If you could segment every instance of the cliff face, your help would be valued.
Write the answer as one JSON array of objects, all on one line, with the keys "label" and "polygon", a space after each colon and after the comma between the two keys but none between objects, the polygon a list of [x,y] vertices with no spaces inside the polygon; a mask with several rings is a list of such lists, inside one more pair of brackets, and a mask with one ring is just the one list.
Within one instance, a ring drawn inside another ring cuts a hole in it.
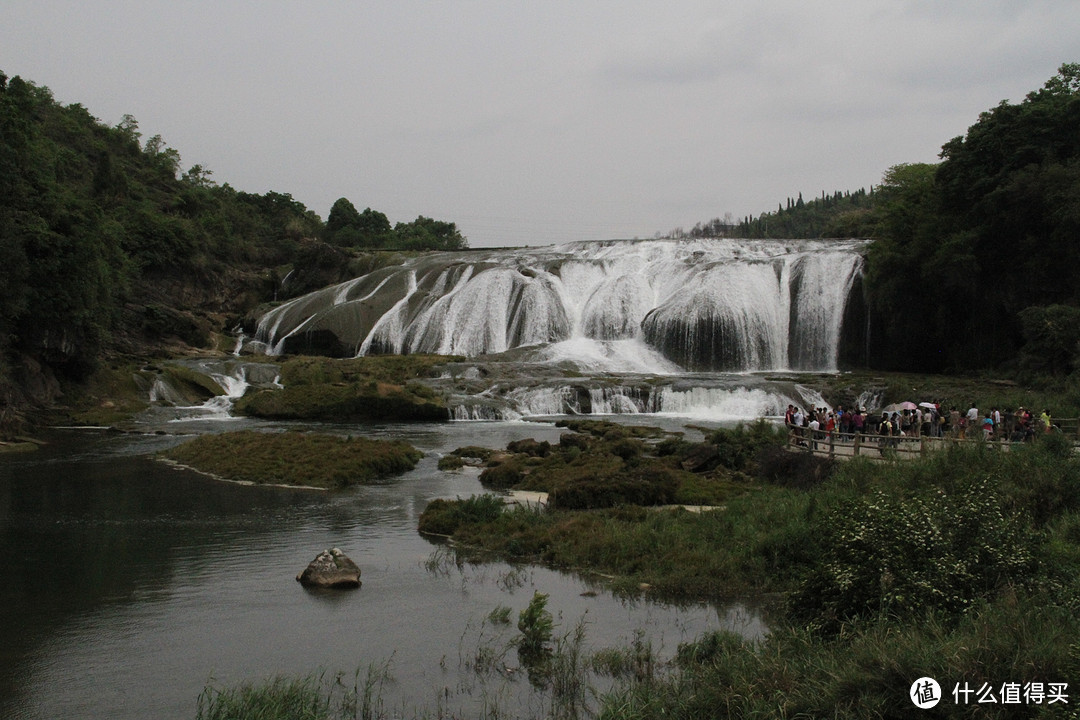
[{"label": "cliff face", "polygon": [[20,433],[43,421],[42,413],[70,405],[103,368],[217,348],[231,328],[266,296],[267,272],[252,268],[229,267],[200,276],[160,275],[140,279],[128,292],[123,302],[108,311],[109,325],[88,331],[77,314],[68,321],[56,318],[35,325],[33,315],[25,320],[25,328],[0,353],[0,438]]}]

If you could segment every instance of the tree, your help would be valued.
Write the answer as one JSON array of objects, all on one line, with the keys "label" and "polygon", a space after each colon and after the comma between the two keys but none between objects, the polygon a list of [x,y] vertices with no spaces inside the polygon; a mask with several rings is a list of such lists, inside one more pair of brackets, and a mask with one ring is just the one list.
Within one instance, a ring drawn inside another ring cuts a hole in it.
[{"label": "tree", "polygon": [[421,215],[411,223],[398,223],[394,229],[394,246],[401,249],[420,250],[462,250],[468,247],[466,239],[460,233],[453,222],[438,221]]},{"label": "tree", "polygon": [[360,214],[350,200],[343,197],[335,201],[332,206],[326,222],[326,238],[328,242],[338,245],[353,245],[358,227],[360,223]]},{"label": "tree", "polygon": [[325,238],[328,243],[343,247],[377,248],[392,244],[390,237],[392,230],[390,223],[386,215],[368,207],[362,213],[358,212],[353,204],[345,198],[340,198],[333,205],[326,223]]},{"label": "tree", "polygon": [[1026,342],[1021,355],[1021,362],[1025,369],[1038,373],[1057,375],[1066,374],[1077,368],[1077,361],[1080,357],[1080,308],[1074,306],[1052,305],[1043,307],[1029,307],[1018,313]]},{"label": "tree", "polygon": [[386,215],[378,211],[374,211],[369,206],[360,214],[357,228],[361,235],[364,247],[382,247],[388,242],[392,229],[391,225]]}]

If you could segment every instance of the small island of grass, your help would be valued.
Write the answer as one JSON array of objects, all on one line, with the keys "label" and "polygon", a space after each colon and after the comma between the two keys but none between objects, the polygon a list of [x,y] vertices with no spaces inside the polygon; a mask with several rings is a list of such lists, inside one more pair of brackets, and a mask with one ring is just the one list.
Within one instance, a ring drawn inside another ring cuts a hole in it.
[{"label": "small island of grass", "polygon": [[344,359],[301,357],[291,359],[282,364],[281,382],[285,389],[251,392],[235,404],[235,409],[239,414],[272,419],[383,421],[401,422],[418,421],[447,421],[449,416],[444,399],[419,381],[432,376],[443,362],[458,358],[428,355],[374,356]]},{"label": "small island of grass", "polygon": [[256,484],[298,486],[328,489],[339,489],[354,485],[368,483],[412,469],[422,456],[421,452],[404,442],[297,432],[276,433],[240,431],[213,435],[204,435],[161,453],[164,458],[231,481]]}]

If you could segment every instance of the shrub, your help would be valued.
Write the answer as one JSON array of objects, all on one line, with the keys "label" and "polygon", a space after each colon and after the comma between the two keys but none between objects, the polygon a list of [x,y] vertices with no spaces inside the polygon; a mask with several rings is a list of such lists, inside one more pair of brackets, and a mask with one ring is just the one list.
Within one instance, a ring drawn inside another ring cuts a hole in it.
[{"label": "shrub", "polygon": [[680,455],[688,451],[695,446],[679,437],[671,437],[663,440],[656,444],[655,449],[657,456],[664,457],[674,455]]},{"label": "shrub", "polygon": [[481,473],[479,479],[483,487],[490,490],[503,490],[512,488],[521,482],[524,477],[524,473],[521,467],[517,462],[511,460],[495,466],[487,468]]},{"label": "shrub", "polygon": [[748,425],[741,424],[733,429],[719,428],[708,437],[708,442],[718,447],[722,465],[732,470],[745,470],[750,463],[764,448],[783,445],[786,437],[773,424],[762,419]]},{"label": "shrub", "polygon": [[641,440],[630,438],[622,438],[611,444],[611,452],[625,461],[640,457],[644,452],[645,446]]},{"label": "shrub", "polygon": [[606,473],[584,478],[568,476],[554,482],[549,487],[549,502],[552,507],[563,509],[584,509],[607,508],[625,504],[650,506],[672,503],[680,484],[680,473],[673,469],[656,465],[650,465],[618,472]]},{"label": "shrub", "polygon": [[439,458],[438,463],[438,469],[446,471],[451,470],[456,470],[461,469],[464,465],[464,460],[459,456],[451,454]]},{"label": "shrub", "polygon": [[418,527],[420,533],[450,536],[463,524],[476,524],[490,522],[498,518],[505,508],[502,501],[497,495],[485,494],[464,499],[459,498],[455,500],[437,499],[431,501],[421,514]]},{"label": "shrub", "polygon": [[575,433],[569,433],[560,435],[559,443],[560,449],[567,450],[565,449],[576,448],[580,450],[588,450],[592,444],[591,438],[587,435]]},{"label": "shrub", "polygon": [[1029,581],[1036,568],[1032,536],[1016,515],[1004,513],[998,491],[988,479],[968,481],[951,494],[933,487],[914,493],[888,493],[877,491],[868,498],[845,502],[824,516],[824,555],[800,588],[792,595],[792,614],[824,629],[836,629],[841,621],[883,613],[907,618],[931,611],[962,612],[981,598],[988,598],[1004,585]]},{"label": "shrub", "polygon": [[529,455],[531,457],[538,457],[543,458],[549,456],[551,449],[551,444],[547,441],[539,442],[531,438],[527,438],[512,442],[507,445],[507,452]]},{"label": "shrub", "polygon": [[780,446],[768,446],[760,450],[756,458],[758,476],[762,481],[779,486],[806,489],[819,485],[831,475],[835,465],[834,461],[805,452],[792,452]]},{"label": "shrub", "polygon": [[554,626],[552,614],[546,609],[548,595],[541,593],[537,591],[527,607],[520,612],[517,626],[521,634],[519,641],[519,648],[523,653],[532,654],[542,653],[549,649]]},{"label": "shrub", "polygon": [[451,454],[463,458],[474,458],[482,462],[486,462],[494,455],[494,451],[488,448],[476,446],[465,446],[453,450]]}]

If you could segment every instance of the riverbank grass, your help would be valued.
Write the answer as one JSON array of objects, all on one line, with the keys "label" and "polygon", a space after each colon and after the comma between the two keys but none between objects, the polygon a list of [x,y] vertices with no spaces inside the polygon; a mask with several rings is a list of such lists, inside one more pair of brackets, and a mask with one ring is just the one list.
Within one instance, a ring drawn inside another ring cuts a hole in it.
[{"label": "riverbank grass", "polygon": [[413,468],[422,456],[421,452],[405,442],[298,432],[273,433],[249,431],[241,431],[211,435],[203,435],[160,454],[164,458],[225,479],[239,482],[338,489],[353,485],[370,483]]}]

